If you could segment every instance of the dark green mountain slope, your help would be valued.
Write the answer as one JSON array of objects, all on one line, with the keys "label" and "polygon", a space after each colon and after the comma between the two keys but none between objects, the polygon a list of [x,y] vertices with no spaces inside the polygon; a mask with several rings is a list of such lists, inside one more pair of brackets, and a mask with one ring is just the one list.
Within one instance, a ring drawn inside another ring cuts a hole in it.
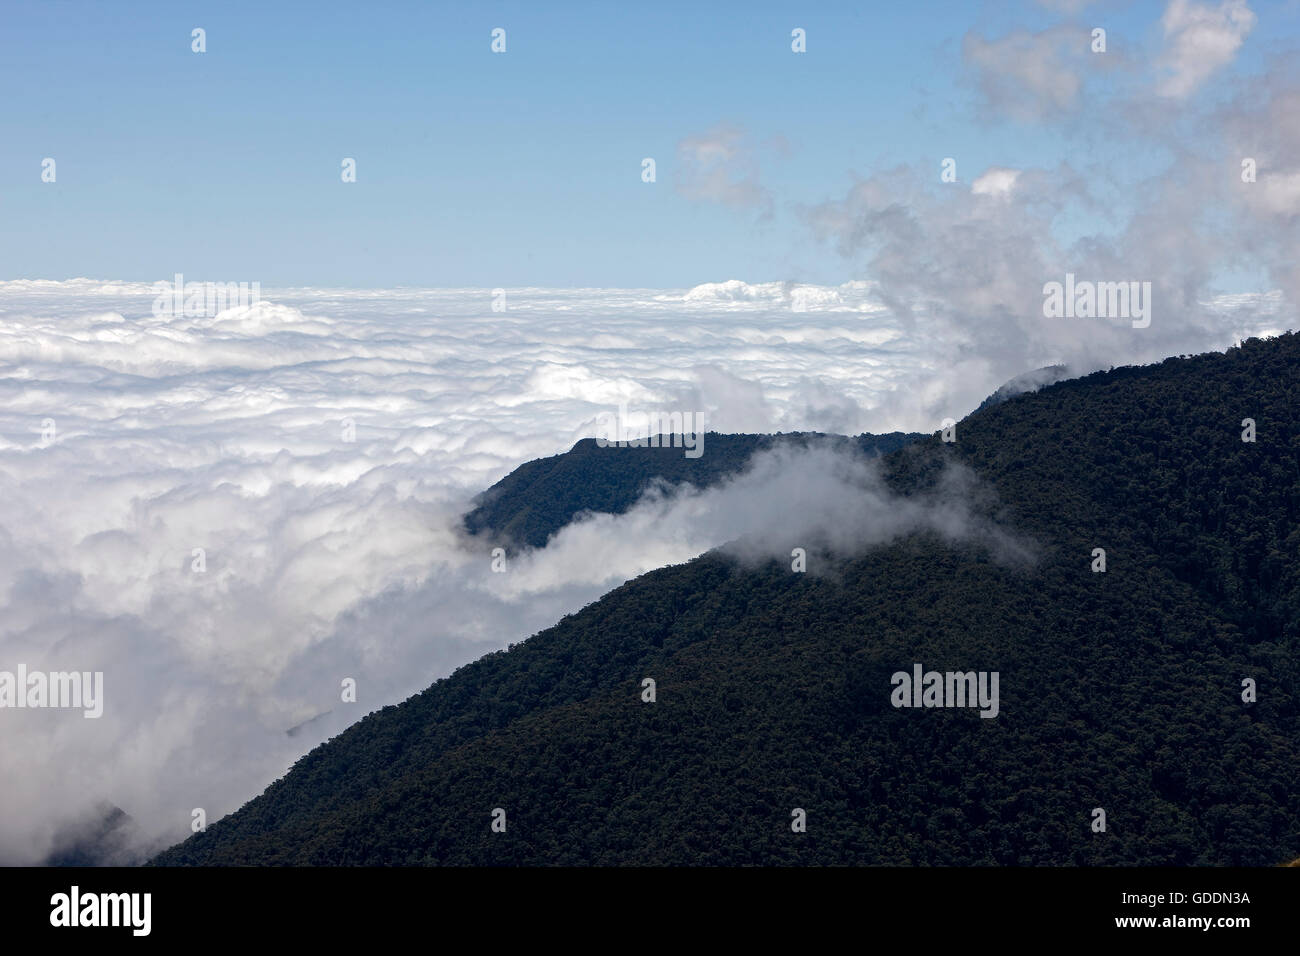
[{"label": "dark green mountain slope", "polygon": [[670,485],[686,483],[703,489],[743,470],[754,452],[767,449],[779,442],[804,443],[814,440],[839,442],[872,455],[891,452],[922,435],[896,432],[883,435],[864,434],[853,438],[806,433],[776,435],[734,434],[706,433],[701,456],[687,459],[681,447],[600,447],[593,438],[580,441],[567,453],[525,463],[483,493],[464,521],[467,531],[517,546],[542,547],[552,535],[585,511],[622,515],[658,480]]},{"label": "dark green mountain slope", "polygon": [[[980,506],[1037,546],[1032,566],[1000,565],[975,545],[957,548],[918,534],[844,562],[809,558],[815,574],[794,574],[785,561],[748,571],[718,553],[645,575],[507,652],[486,656],[402,704],[378,711],[302,759],[261,797],[155,859],[160,864],[852,863],[875,864],[1268,864],[1300,856],[1300,523],[1300,336],[1290,335],[1229,351],[1063,382],[979,411],[959,424],[955,444],[927,438],[885,457],[889,480],[906,495],[925,491],[949,459],[966,463],[996,495]],[[1000,713],[983,720],[975,709],[894,709],[889,675],[916,662],[928,669],[1000,672]],[[639,699],[643,677],[657,680],[657,702]],[[792,809],[807,810],[807,833],[791,832]],[[1243,418],[1256,420],[1258,442],[1241,442]],[[506,833],[490,831],[491,811],[507,811]],[[1258,701],[1242,702],[1242,678],[1257,682]],[[1097,547],[1106,549],[1106,573],[1089,570]],[[1106,832],[1092,832],[1094,807],[1106,810]]]}]

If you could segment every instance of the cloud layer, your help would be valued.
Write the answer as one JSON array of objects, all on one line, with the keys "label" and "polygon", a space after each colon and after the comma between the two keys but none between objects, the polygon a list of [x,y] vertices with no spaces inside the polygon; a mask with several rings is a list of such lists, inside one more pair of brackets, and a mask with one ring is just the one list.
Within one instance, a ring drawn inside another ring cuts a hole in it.
[{"label": "cloud layer", "polygon": [[[104,802],[126,809],[146,842],[185,836],[195,807],[214,820],[254,795],[310,747],[377,707],[400,700],[468,660],[534,633],[637,573],[682,560],[771,523],[764,489],[806,480],[823,505],[861,477],[771,470],[733,488],[728,498],[653,499],[626,517],[577,526],[500,574],[456,529],[471,497],[524,460],[563,451],[616,408],[703,410],[716,430],[864,430],[899,389],[942,376],[863,282],[834,288],[727,282],[677,292],[508,290],[500,312],[490,290],[358,292],[268,289],[259,304],[204,317],[154,316],[152,285],[77,280],[0,282],[0,586],[7,612],[0,624],[0,669],[103,671],[105,716],[87,721],[78,710],[5,710],[0,764],[0,862],[27,863],[43,859],[56,836]],[[357,704],[341,701],[343,678],[357,680]]]},{"label": "cloud layer", "polygon": [[[621,404],[635,411],[705,411],[708,428],[721,431],[935,430],[943,417],[959,418],[1012,373],[1064,357],[1128,358],[1132,338],[1117,332],[1109,354],[1099,327],[1065,331],[1022,317],[963,333],[948,310],[951,297],[969,296],[989,314],[1018,285],[973,232],[967,269],[945,272],[923,258],[928,230],[971,228],[1033,209],[1034,176],[1023,174],[957,208],[935,207],[907,227],[870,184],[820,216],[863,215],[900,245],[877,263],[882,280],[828,287],[728,281],[681,291],[507,289],[502,312],[491,290],[362,292],[268,289],[258,304],[204,317],[154,316],[150,284],[22,281],[0,283],[0,458],[0,669],[104,671],[105,716],[89,721],[73,710],[7,710],[0,757],[0,862],[39,862],[60,833],[105,801],[131,813],[144,846],[185,836],[195,807],[214,820],[253,796],[309,748],[377,707],[400,700],[482,653],[528,637],[631,577],[742,537],[738,553],[787,558],[792,546],[839,548],[925,526],[955,539],[981,533],[958,495],[915,514],[888,501],[859,462],[774,457],[723,490],[652,496],[626,516],[582,521],[496,575],[486,554],[456,530],[471,497],[523,461],[565,450]],[[1190,324],[1153,345],[1230,343],[1232,332]],[[340,699],[343,679],[357,681],[357,704]],[[1255,299],[1232,307],[1267,317]],[[909,256],[923,267],[911,278],[903,266]]]}]

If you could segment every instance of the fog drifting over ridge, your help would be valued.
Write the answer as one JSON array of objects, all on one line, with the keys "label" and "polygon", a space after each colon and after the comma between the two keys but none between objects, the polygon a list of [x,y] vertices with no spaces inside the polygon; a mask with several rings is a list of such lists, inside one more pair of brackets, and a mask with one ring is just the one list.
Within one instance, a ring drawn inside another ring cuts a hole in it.
[{"label": "fog drifting over ridge", "polygon": [[[260,304],[205,317],[154,316],[152,283],[20,280],[0,283],[0,522],[0,669],[104,671],[105,714],[95,721],[61,710],[7,710],[0,754],[0,864],[43,860],[58,830],[104,800],[131,813],[146,841],[182,839],[198,806],[214,821],[257,793],[311,747],[378,707],[400,700],[475,657],[533,634],[636,574],[688,558],[754,529],[768,497],[829,472],[802,459],[770,459],[763,474],[709,494],[649,501],[626,516],[576,524],[505,574],[491,574],[487,554],[462,542],[456,528],[472,496],[526,460],[565,451],[612,409],[703,411],[712,431],[934,431],[945,416],[959,419],[1002,382],[1027,368],[1065,361],[1079,371],[1213,348],[1279,325],[1278,297],[1220,300],[1180,330],[1176,315],[1157,316],[1158,338],[1119,326],[1098,337],[1079,332],[1094,320],[1030,323],[1016,340],[952,336],[950,322],[926,323],[924,303],[902,318],[867,281],[832,287],[729,281],[683,291],[506,289],[505,311],[492,311],[492,290],[263,290]],[[842,493],[862,477],[851,471],[825,478]],[[339,702],[344,677],[358,680],[358,703]],[[195,549],[203,549],[205,571],[193,571]]]}]

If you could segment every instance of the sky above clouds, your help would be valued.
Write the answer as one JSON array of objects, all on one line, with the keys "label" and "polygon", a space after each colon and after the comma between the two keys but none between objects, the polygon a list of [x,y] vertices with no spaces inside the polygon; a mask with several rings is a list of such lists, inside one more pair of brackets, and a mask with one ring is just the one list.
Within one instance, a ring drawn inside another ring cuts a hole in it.
[{"label": "sky above clouds", "polygon": [[[133,3],[129,12],[101,4],[19,2],[7,4],[0,36],[0,87],[6,91],[5,130],[0,154],[0,278],[157,280],[177,272],[273,285],[682,288],[727,279],[832,283],[872,278],[868,255],[839,256],[808,233],[803,212],[889,170],[906,169],[909,188],[934,190],[955,203],[988,168],[1039,169],[1073,194],[1051,223],[1063,243],[1120,232],[1146,207],[1153,188],[1189,163],[1214,164],[1228,183],[1241,157],[1263,150],[1255,135],[1225,127],[1221,110],[1262,103],[1267,90],[1292,89],[1300,7],[1294,0],[1148,3],[1074,2],[863,4],[388,3],[291,5]],[[1267,291],[1269,278],[1251,265],[1224,261],[1223,291]],[[1295,174],[1296,156],[1279,151],[1262,179]],[[957,160],[957,183],[939,183],[940,163]],[[1091,30],[1107,29],[1107,52],[1091,53]],[[41,182],[41,160],[57,160],[57,183]],[[339,180],[344,157],[357,161],[357,183]],[[491,30],[506,29],[506,53],[491,53]],[[807,53],[791,52],[791,30],[806,30]],[[190,51],[194,27],[206,29],[207,52]],[[656,159],[657,182],[642,182],[642,159]]]},{"label": "sky above clouds", "polygon": [[[1021,372],[1063,362],[1077,373],[1228,346],[1244,336],[1300,327],[1300,3],[1031,1],[1017,4],[507,4],[225,5],[10,3],[0,20],[0,87],[7,93],[0,166],[0,666],[104,671],[108,705],[99,721],[54,711],[8,711],[0,750],[0,863],[41,860],[59,831],[104,799],[132,813],[144,844],[186,836],[194,806],[215,819],[257,793],[304,752],[373,708],[398,701],[465,662],[544,628],[631,577],[743,536],[763,555],[799,536],[877,540],[923,525],[957,538],[982,533],[959,495],[913,514],[883,496],[860,461],[774,455],[724,490],[653,496],[627,516],[582,521],[501,573],[456,528],[472,496],[526,460],[565,451],[614,409],[702,411],[714,431],[933,431]],[[1151,282],[1152,322],[1044,319],[1043,285],[1070,272],[1086,280]],[[156,314],[154,283],[181,272],[191,281],[261,282],[261,303],[198,317]],[[341,678],[358,680],[358,704],[339,702]],[[190,30],[207,29],[207,53],[191,53]],[[507,53],[490,52],[492,28],[507,29]],[[340,182],[342,158],[357,159],[357,183]],[[807,30],[807,53],[790,51],[793,28]],[[56,159],[57,181],[41,182],[43,158]],[[1106,53],[1092,52],[1094,27],[1106,29]],[[645,157],[656,159],[656,182],[641,180]]]}]

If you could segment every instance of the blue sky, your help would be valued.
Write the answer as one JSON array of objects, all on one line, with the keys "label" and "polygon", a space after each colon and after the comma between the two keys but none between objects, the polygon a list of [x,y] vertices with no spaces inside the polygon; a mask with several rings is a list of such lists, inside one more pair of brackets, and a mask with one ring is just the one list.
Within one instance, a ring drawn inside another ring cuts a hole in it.
[{"label": "blue sky", "polygon": [[[1159,143],[1088,137],[1088,96],[1105,96],[1113,80],[1098,72],[1070,123],[997,114],[983,102],[962,40],[1067,24],[1106,26],[1118,77],[1138,71],[1160,46],[1162,4],[1091,4],[1075,15],[1029,0],[1022,3],[508,3],[7,3],[0,32],[0,82],[5,104],[0,156],[0,278],[94,277],[151,280],[172,275],[296,285],[385,286],[683,286],[728,278],[833,282],[866,277],[861,264],[812,239],[799,210],[844,196],[856,180],[903,164],[920,169],[955,156],[962,183],[992,166],[1052,168],[1065,161],[1132,184],[1170,159]],[[733,129],[768,206],[741,207],[682,194],[679,143]],[[1250,5],[1260,22],[1215,82],[1258,70],[1268,49],[1295,36],[1300,17],[1296,2]],[[1078,210],[1061,221],[1083,232],[1125,214],[1122,194],[1117,211]],[[358,182],[340,182],[342,158],[357,159]],[[808,53],[790,52],[793,27],[807,30]],[[641,158],[656,158],[658,182],[641,182]],[[492,28],[507,30],[507,53],[489,51]],[[57,183],[40,182],[42,158],[57,160]],[[207,32],[207,53],[189,49],[194,26]]]}]

